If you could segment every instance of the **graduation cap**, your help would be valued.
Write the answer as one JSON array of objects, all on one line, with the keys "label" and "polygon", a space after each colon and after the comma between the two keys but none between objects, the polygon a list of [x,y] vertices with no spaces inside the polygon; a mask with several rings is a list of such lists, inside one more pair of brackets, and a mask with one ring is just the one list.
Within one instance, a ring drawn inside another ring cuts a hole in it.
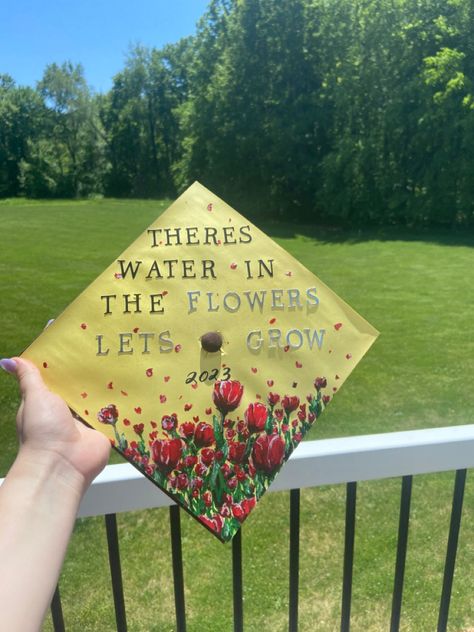
[{"label": "graduation cap", "polygon": [[198,182],[193,184],[48,327],[22,355],[37,364],[47,385],[61,396],[83,421],[106,435],[116,449],[132,464],[223,541],[230,540],[304,436],[313,425],[378,335],[377,331],[306,268],[250,222]]}]

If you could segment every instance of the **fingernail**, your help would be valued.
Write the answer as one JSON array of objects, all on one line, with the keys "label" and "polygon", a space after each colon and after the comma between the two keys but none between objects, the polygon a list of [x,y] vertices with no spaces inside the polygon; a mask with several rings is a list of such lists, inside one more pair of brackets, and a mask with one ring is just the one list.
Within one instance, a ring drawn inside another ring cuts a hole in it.
[{"label": "fingernail", "polygon": [[9,373],[15,373],[16,371],[17,365],[15,360],[11,359],[1,359],[0,362],[0,367],[4,370]]}]

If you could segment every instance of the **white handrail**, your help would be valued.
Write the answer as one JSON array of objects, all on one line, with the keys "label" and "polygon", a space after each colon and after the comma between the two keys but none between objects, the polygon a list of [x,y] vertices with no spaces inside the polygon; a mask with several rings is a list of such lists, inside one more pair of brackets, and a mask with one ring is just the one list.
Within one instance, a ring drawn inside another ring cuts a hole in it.
[{"label": "white handrail", "polygon": [[[453,470],[474,467],[474,425],[459,426],[359,436],[303,442],[295,451],[268,491],[277,491],[331,484]],[[82,501],[79,511],[81,517],[173,505],[172,500],[138,472],[131,464],[108,465],[95,480]]]}]

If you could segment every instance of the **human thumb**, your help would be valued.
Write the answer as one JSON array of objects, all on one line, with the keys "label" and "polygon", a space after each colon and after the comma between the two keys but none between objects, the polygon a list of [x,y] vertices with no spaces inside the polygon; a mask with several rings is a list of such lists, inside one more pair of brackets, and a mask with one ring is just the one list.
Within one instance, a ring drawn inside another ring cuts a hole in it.
[{"label": "human thumb", "polygon": [[24,359],[16,357],[17,358],[4,359],[0,360],[0,366],[9,373],[15,375],[19,383],[20,389],[23,396],[28,392],[33,390],[46,388],[44,384],[39,371],[33,363]]}]

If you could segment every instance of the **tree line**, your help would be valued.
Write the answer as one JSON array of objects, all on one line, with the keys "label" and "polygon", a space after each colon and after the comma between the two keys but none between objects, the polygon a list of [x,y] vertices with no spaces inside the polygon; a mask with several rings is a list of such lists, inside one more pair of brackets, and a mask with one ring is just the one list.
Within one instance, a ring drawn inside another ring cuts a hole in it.
[{"label": "tree line", "polygon": [[131,50],[108,92],[99,95],[89,89],[82,67],[69,62],[49,65],[35,88],[18,86],[8,74],[0,75],[0,197],[78,197],[99,194],[121,197],[171,197],[197,179],[243,211],[312,221],[366,223],[469,225],[474,224],[474,3],[466,0],[212,0],[194,35],[160,49],[138,46]]}]

